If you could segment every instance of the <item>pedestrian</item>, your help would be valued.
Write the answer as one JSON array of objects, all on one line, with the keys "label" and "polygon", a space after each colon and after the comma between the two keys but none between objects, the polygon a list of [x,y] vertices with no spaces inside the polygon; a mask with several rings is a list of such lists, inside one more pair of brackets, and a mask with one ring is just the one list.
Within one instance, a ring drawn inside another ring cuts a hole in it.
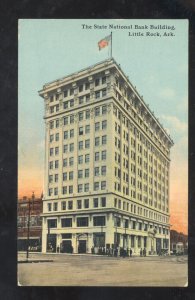
[{"label": "pedestrian", "polygon": [[146,248],[144,248],[143,251],[143,256],[146,257]]},{"label": "pedestrian", "polygon": [[130,257],[132,257],[132,249],[130,247]]},{"label": "pedestrian", "polygon": [[141,247],[140,253],[140,257],[144,256],[143,255],[143,252]]},{"label": "pedestrian", "polygon": [[92,246],[91,251],[92,254],[94,254],[94,246]]}]

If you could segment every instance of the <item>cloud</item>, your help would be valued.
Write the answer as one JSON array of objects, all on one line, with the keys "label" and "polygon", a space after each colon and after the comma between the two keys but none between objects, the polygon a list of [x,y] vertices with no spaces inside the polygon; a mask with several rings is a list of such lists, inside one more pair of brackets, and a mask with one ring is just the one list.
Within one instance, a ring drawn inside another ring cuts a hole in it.
[{"label": "cloud", "polygon": [[187,135],[187,131],[188,127],[187,123],[182,121],[178,118],[176,116],[166,115],[161,115],[160,118],[166,123],[166,127],[168,127],[168,131],[169,129],[171,133],[173,131],[177,133],[182,133],[182,134],[186,133]]},{"label": "cloud", "polygon": [[172,88],[167,87],[165,88],[160,90],[159,95],[161,98],[166,99],[171,99],[175,97],[176,93],[174,89]]},{"label": "cloud", "polygon": [[177,107],[176,107],[178,111],[183,113],[186,112],[187,112],[188,106],[188,96],[186,95],[182,97],[178,103]]}]

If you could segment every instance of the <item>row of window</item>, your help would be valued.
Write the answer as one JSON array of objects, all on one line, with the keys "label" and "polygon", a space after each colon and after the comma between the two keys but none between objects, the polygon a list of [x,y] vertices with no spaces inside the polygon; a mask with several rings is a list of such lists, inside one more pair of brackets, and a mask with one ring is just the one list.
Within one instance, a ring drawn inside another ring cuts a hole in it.
[{"label": "row of window", "polygon": [[[90,203],[93,203],[93,208],[97,208],[106,207],[106,197],[103,197],[99,198],[93,198],[93,202]],[[75,202],[74,200],[74,204],[75,204],[77,209],[88,209],[91,205],[89,207],[89,199],[80,199]],[[61,204],[61,210],[72,210],[73,208],[73,200],[68,200],[66,201],[62,201]],[[53,204],[53,211],[58,211],[58,203],[56,202],[52,203],[49,203],[47,205],[48,211],[52,211],[52,204]],[[60,203],[59,204],[60,206]]]},{"label": "row of window", "polygon": [[[95,152],[95,158],[94,158],[96,162],[102,160],[102,161],[106,160],[107,155],[107,151],[105,150],[99,152]],[[90,154],[86,154],[84,155],[79,155],[78,158],[78,164],[89,163],[90,159]],[[63,167],[72,166],[74,165],[74,157],[70,157],[68,160],[68,158],[64,158],[63,161]],[[50,161],[49,164],[49,168],[50,170],[54,168],[57,169],[59,166],[59,161],[57,160],[55,161]]]},{"label": "row of window", "polygon": [[[94,191],[103,190],[107,189],[106,188],[106,181],[102,181],[100,182],[94,182]],[[80,193],[85,192],[89,192],[89,183],[86,183],[82,184],[78,184],[77,188],[77,192]],[[63,186],[62,189],[62,193],[63,195],[68,193],[68,191],[70,195],[71,194],[74,192],[73,189],[73,185],[69,185],[71,186]],[[53,195],[56,196],[58,195],[58,187],[53,187],[55,188],[49,188],[48,191],[48,195],[51,196]],[[72,174],[71,176],[73,176]],[[73,175],[73,172],[72,173]]]},{"label": "row of window", "polygon": [[[76,220],[76,227],[88,227],[89,225],[89,218],[87,217],[77,217]],[[95,216],[97,217],[93,217],[93,226],[105,226],[106,224],[106,220],[105,216]],[[73,218],[62,218],[61,221],[61,227],[72,227],[73,224],[72,219]],[[50,219],[52,220],[47,220],[48,224],[48,228],[57,228],[57,219]]]}]

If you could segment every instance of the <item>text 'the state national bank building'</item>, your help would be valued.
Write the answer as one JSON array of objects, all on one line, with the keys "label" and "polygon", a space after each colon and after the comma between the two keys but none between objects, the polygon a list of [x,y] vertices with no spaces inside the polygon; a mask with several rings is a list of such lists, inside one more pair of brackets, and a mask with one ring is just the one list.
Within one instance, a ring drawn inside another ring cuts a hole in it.
[{"label": "text 'the state national bank building'", "polygon": [[44,85],[39,95],[44,98],[45,110],[45,175],[43,204],[42,251],[85,253],[97,253],[100,248],[117,248],[132,249],[133,253],[138,254],[141,248],[146,248],[148,254],[156,254],[162,249],[169,249],[170,245],[169,202],[169,185],[170,151],[173,142],[127,77],[113,58],[99,63],[63,78]]}]

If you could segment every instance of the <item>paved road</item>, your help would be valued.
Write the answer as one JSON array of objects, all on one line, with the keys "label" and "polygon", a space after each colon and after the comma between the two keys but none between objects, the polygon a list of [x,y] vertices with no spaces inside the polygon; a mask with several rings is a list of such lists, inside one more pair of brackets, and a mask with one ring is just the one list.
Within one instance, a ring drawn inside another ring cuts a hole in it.
[{"label": "paved road", "polygon": [[[54,262],[24,263],[18,263],[18,284],[24,286],[173,286],[179,286],[184,287],[187,282],[187,257],[148,257],[118,258],[102,256],[80,255],[48,254],[30,254],[30,260],[41,260],[50,259]],[[19,261],[25,258],[24,254],[19,254]]]}]

